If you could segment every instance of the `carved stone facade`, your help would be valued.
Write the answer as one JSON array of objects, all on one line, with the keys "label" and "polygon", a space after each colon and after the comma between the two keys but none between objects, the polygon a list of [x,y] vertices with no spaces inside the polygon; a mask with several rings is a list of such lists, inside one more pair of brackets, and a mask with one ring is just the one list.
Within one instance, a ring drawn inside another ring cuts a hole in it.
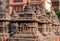
[{"label": "carved stone facade", "polygon": [[[60,28],[59,27],[60,27],[59,20],[53,9],[52,10],[51,14],[48,15],[46,14],[44,7],[42,7],[42,9],[40,9],[40,7],[38,5],[36,6],[36,10],[34,11],[30,5],[28,1],[25,7],[24,7],[24,10],[19,13],[16,13],[16,11],[14,9],[11,14],[8,14],[8,11],[6,10],[6,7],[4,5],[2,5],[2,2],[0,1],[0,41],[56,41],[55,39],[57,38],[57,35],[59,35],[60,34]],[[41,11],[40,11],[41,10]]]}]

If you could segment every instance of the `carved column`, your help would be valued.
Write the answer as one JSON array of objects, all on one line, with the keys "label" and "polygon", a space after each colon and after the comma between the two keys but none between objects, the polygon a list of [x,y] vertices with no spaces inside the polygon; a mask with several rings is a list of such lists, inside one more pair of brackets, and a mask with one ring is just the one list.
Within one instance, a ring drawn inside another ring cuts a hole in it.
[{"label": "carved column", "polygon": [[42,34],[43,32],[44,37],[45,36],[48,34],[46,30],[46,26],[47,28],[46,24],[43,24],[43,29],[44,27]]}]

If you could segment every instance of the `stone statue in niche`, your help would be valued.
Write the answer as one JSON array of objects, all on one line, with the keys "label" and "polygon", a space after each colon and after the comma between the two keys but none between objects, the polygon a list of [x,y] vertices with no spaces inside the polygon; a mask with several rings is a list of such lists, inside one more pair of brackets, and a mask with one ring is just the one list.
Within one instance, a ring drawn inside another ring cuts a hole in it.
[{"label": "stone statue in niche", "polygon": [[12,24],[14,23],[10,23],[8,26],[10,27],[8,28],[9,30],[10,35],[12,35],[16,33],[16,27]]}]

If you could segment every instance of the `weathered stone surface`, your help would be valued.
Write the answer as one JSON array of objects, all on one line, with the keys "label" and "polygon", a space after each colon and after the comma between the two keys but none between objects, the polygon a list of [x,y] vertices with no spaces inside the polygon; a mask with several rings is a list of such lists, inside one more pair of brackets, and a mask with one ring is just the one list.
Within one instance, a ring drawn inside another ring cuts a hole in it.
[{"label": "weathered stone surface", "polygon": [[[59,29],[60,25],[59,20],[57,16],[54,11],[53,9],[52,12],[52,13],[48,15],[46,14],[44,6],[43,8],[40,12],[40,10],[39,6],[36,6],[36,9],[34,13],[34,11],[28,2],[27,3],[27,4],[24,9],[23,11],[18,14],[17,14],[14,9],[11,14],[12,15],[9,15],[7,10],[6,9],[4,5],[1,5],[2,3],[0,1],[1,4],[0,5],[0,39],[1,37],[0,41],[51,41],[55,41],[55,40],[58,34],[59,36],[60,32],[60,27]],[[3,40],[1,40],[2,38]],[[42,12],[41,13],[41,11],[42,11]],[[6,40],[4,40],[4,39],[5,39]]]}]

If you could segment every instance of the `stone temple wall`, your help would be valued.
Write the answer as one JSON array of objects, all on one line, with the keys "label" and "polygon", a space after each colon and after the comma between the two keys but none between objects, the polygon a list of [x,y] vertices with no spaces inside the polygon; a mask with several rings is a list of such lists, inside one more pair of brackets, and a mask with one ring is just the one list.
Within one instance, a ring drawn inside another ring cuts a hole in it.
[{"label": "stone temple wall", "polygon": [[[15,10],[13,10],[11,14],[8,14],[8,10],[6,9],[5,5],[2,4],[2,2],[0,2],[0,41],[56,41],[56,40],[59,40],[57,39],[58,35],[60,35],[60,28],[59,28],[60,27],[59,19],[58,19],[57,15],[55,14],[55,11],[52,9],[52,12],[50,14],[48,14],[45,11],[44,7],[42,7],[42,9],[40,9],[38,5],[36,6],[36,10],[34,11],[30,5],[28,1],[25,7],[24,7],[24,10],[22,12],[18,13],[15,12]],[[41,10],[41,11],[40,11]]]}]

